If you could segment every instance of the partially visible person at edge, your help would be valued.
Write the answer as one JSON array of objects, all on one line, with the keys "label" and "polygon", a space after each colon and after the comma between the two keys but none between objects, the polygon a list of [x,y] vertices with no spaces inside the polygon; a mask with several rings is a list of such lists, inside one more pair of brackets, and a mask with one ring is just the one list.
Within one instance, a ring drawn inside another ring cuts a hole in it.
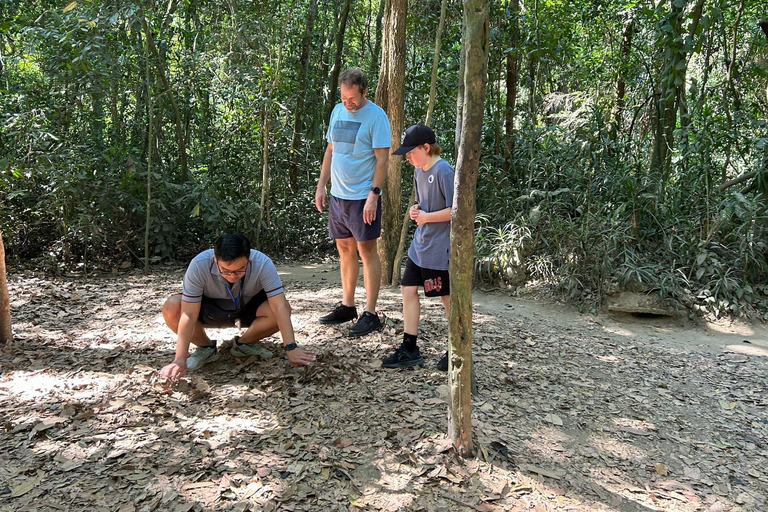
[{"label": "partially visible person at edge", "polygon": [[[425,297],[440,297],[448,318],[450,297],[449,266],[451,209],[454,190],[454,170],[444,159],[440,158],[441,148],[437,143],[433,131],[425,125],[417,124],[409,127],[403,133],[401,146],[392,154],[403,155],[415,167],[413,183],[416,203],[409,208],[409,216],[417,225],[413,239],[408,251],[408,256],[401,283],[404,328],[403,341],[393,354],[383,359],[381,364],[385,368],[400,368],[424,364],[417,342],[420,313],[419,286],[423,287]],[[437,368],[448,371],[448,352],[437,364]]]},{"label": "partially visible person at edge", "polygon": [[383,109],[367,99],[368,85],[366,75],[358,67],[342,71],[339,80],[341,101],[332,112],[326,137],[328,141],[316,189],[315,202],[317,209],[322,212],[327,200],[326,187],[330,178],[331,184],[329,204],[329,236],[335,240],[340,259],[340,270],[342,286],[342,301],[329,313],[319,318],[320,324],[339,324],[358,318],[355,300],[355,289],[359,274],[358,253],[362,261],[364,283],[366,298],[364,310],[355,324],[349,331],[349,336],[362,336],[379,328],[382,324],[376,311],[381,277],[381,264],[377,250],[377,241],[381,232],[381,195],[385,180],[391,142],[390,123]]},{"label": "partially visible person at edge", "polygon": [[[188,372],[220,358],[216,343],[206,335],[206,328],[223,327],[247,327],[246,332],[234,338],[230,352],[234,357],[243,358],[254,356],[264,359],[272,358],[272,352],[259,345],[258,341],[280,331],[286,357],[292,366],[307,365],[316,359],[314,354],[297,346],[291,319],[291,308],[285,296],[281,280],[272,261],[264,254],[251,248],[248,238],[238,234],[225,234],[217,238],[212,249],[201,252],[191,262],[184,276],[182,294],[174,294],[163,304],[162,311],[166,324],[177,334],[175,359],[159,371],[162,378],[180,378]],[[189,356],[190,343],[197,346],[195,352]]]}]

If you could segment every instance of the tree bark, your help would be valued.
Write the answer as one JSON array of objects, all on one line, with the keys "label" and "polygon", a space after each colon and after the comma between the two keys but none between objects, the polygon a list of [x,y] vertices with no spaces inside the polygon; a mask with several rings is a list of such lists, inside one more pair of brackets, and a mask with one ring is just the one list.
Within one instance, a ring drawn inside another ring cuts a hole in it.
[{"label": "tree bark", "polygon": [[335,39],[335,46],[336,50],[329,83],[328,93],[326,99],[326,106],[325,125],[327,126],[329,122],[331,114],[336,102],[335,97],[336,90],[338,89],[338,79],[340,74],[342,62],[342,55],[345,32],[352,0],[346,0],[343,7],[339,22],[339,27]]},{"label": "tree bark", "polygon": [[634,16],[630,14],[630,18],[627,21],[624,28],[619,60],[619,67],[616,84],[615,98],[609,131],[610,137],[615,139],[616,135],[621,131],[622,121],[625,103],[626,79],[629,63],[629,56],[631,51],[632,39],[634,32]]},{"label": "tree bark", "polygon": [[155,44],[149,24],[145,16],[142,13],[141,20],[148,46],[154,57],[159,77],[167,94],[172,109],[174,113],[174,118],[176,130],[180,171],[180,178],[183,183],[188,179],[186,144],[186,137],[183,127],[180,112],[169,83],[168,77],[166,75],[166,66],[164,60],[159,53]]},{"label": "tree bark", "polygon": [[5,259],[5,252],[2,234],[0,231],[0,344],[10,345],[13,340],[12,327],[10,311],[10,303],[7,283]]},{"label": "tree bark", "polygon": [[674,132],[677,121],[677,101],[679,97],[679,90],[683,85],[680,64],[685,58],[685,54],[682,48],[681,28],[685,5],[678,4],[675,0],[670,0],[670,6],[669,23],[672,31],[666,32],[662,40],[664,45],[662,49],[664,57],[656,94],[656,109],[654,127],[654,136],[651,160],[651,171],[658,174],[659,198],[664,199],[666,183],[671,171],[671,161],[674,148]]},{"label": "tree bark", "polygon": [[296,100],[293,131],[291,145],[291,152],[289,172],[289,184],[291,192],[295,193],[298,192],[298,179],[299,159],[298,152],[301,141],[301,134],[303,126],[303,122],[304,110],[309,63],[309,57],[311,38],[317,13],[317,0],[310,0],[309,3],[304,35],[302,41],[302,49],[299,62],[300,67],[298,80],[299,88]]},{"label": "tree bark", "polygon": [[458,77],[458,86],[456,112],[456,119],[454,139],[454,160],[458,159],[458,153],[461,140],[463,121],[464,99],[464,89],[465,85],[464,81],[465,69],[466,65],[465,60],[465,51],[463,50],[465,43],[465,27],[462,23],[461,36],[461,44],[462,50],[460,54]]},{"label": "tree bark", "polygon": [[450,264],[451,289],[449,328],[449,375],[450,399],[449,436],[456,451],[462,456],[469,456],[474,452],[471,432],[472,304],[471,290],[474,261],[474,225],[476,210],[475,197],[481,142],[484,100],[487,76],[489,9],[487,0],[464,0],[464,14],[462,55],[466,66],[461,80],[464,84],[464,94],[462,124],[455,179],[455,192],[452,210]]},{"label": "tree bark", "polygon": [[511,0],[510,4],[512,15],[509,21],[510,25],[510,46],[507,52],[506,59],[506,96],[504,121],[505,125],[505,147],[504,145],[505,156],[502,167],[505,174],[509,172],[515,145],[514,122],[519,79],[520,63],[520,37],[519,22],[520,4],[519,0]]},{"label": "tree bark", "polygon": [[148,102],[148,118],[147,163],[146,200],[145,230],[144,241],[144,273],[146,276],[149,272],[149,240],[151,224],[151,178],[152,166],[153,144],[153,127],[154,123],[153,114],[154,101],[151,92],[151,84],[149,58],[149,45],[145,45],[145,59],[146,87]]},{"label": "tree bark", "polygon": [[[383,45],[380,71],[375,100],[376,104],[385,110],[390,122],[391,140],[399,141],[403,129],[404,115],[405,35],[407,7],[407,0],[388,0],[385,8]],[[402,156],[390,156],[388,161],[387,176],[382,198],[382,231],[378,246],[379,255],[381,262],[381,284],[390,286],[393,282],[393,270],[400,237],[402,160]]]}]

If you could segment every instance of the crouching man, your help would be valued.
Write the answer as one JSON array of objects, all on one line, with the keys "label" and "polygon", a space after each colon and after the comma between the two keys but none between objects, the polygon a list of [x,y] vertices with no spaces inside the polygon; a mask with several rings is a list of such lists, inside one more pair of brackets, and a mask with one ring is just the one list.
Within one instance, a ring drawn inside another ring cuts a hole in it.
[{"label": "crouching man", "polygon": [[[285,296],[281,280],[272,261],[264,254],[251,248],[248,238],[238,234],[225,234],[217,238],[213,248],[202,252],[193,259],[184,276],[182,293],[171,296],[162,307],[163,316],[167,325],[177,334],[175,359],[159,371],[162,378],[180,378],[189,370],[193,370],[219,358],[216,343],[207,336],[205,329],[216,327],[246,327],[246,331],[234,340],[230,351],[233,356],[241,358],[255,356],[265,359],[271,358],[273,353],[256,343],[280,330],[286,357],[292,366],[306,365],[315,360],[315,354],[297,347],[291,319],[291,308]],[[189,354],[190,343],[197,347],[193,354]]]}]

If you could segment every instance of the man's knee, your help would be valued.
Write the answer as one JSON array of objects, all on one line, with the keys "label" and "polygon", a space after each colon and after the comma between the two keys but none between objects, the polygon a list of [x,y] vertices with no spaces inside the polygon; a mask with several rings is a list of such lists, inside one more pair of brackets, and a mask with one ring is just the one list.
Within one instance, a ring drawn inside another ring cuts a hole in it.
[{"label": "man's knee", "polygon": [[163,305],[161,310],[164,318],[166,322],[173,321],[177,322],[180,316],[181,306],[181,295],[175,294],[168,298]]},{"label": "man's knee", "polygon": [[373,259],[378,258],[378,253],[376,244],[376,240],[362,241],[357,243],[357,249],[362,259]]},{"label": "man's knee", "polygon": [[337,239],[337,248],[340,256],[348,256],[355,257],[357,250],[354,239],[351,238],[347,239]]}]

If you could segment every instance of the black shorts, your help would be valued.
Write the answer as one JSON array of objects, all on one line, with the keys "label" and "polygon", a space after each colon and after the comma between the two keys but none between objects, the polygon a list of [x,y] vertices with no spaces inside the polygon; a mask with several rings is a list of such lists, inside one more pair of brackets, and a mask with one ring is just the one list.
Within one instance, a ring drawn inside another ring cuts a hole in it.
[{"label": "black shorts", "polygon": [[330,195],[329,212],[329,236],[333,239],[342,239],[354,237],[357,242],[378,239],[381,233],[381,224],[382,208],[381,197],[378,198],[376,218],[371,224],[366,224],[363,220],[363,211],[366,201],[365,199],[359,200],[343,200]]},{"label": "black shorts", "polygon": [[268,300],[266,293],[263,289],[253,297],[238,310],[226,309],[227,305],[232,306],[232,302],[228,299],[224,300],[212,299],[203,295],[199,317],[199,319],[204,326],[211,327],[234,327],[236,319],[240,319],[240,327],[249,327],[256,317],[256,313],[259,306]]},{"label": "black shorts", "polygon": [[423,286],[425,296],[430,297],[446,296],[450,295],[449,271],[445,270],[439,270],[424,268],[417,265],[409,258],[407,258],[404,273],[401,280],[401,286]]}]

